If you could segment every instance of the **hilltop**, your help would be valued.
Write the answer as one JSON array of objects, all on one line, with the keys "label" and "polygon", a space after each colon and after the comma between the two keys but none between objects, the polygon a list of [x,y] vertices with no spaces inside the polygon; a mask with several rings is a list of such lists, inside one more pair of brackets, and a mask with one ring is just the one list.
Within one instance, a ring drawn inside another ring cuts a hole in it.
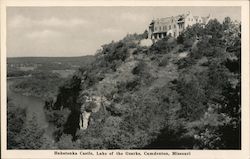
[{"label": "hilltop", "polygon": [[240,127],[241,113],[240,92],[241,84],[240,80],[241,48],[241,37],[240,24],[233,22],[227,17],[222,24],[215,20],[210,20],[205,27],[197,24],[187,28],[177,39],[169,36],[155,42],[150,46],[144,46],[139,43],[147,37],[146,33],[129,35],[119,41],[104,45],[100,51],[95,55],[95,60],[90,64],[79,69],[70,80],[60,87],[56,101],[47,101],[46,107],[48,119],[54,122],[57,127],[55,135],[58,148],[65,149],[114,149],[169,148],[173,149],[182,148],[205,149],[240,149]]}]

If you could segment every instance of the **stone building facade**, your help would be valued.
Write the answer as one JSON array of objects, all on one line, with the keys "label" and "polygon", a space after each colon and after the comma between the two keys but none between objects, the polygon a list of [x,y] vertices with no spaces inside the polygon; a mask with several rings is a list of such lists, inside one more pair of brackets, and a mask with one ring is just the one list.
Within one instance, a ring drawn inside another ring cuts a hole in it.
[{"label": "stone building facade", "polygon": [[152,21],[149,26],[148,38],[151,39],[161,39],[168,35],[169,35],[176,38],[177,37],[189,26],[191,26],[197,23],[201,24],[201,25],[205,26],[211,18],[210,14],[206,17],[197,16],[193,16],[189,11],[187,14],[185,14],[174,16],[164,18],[153,20]]}]

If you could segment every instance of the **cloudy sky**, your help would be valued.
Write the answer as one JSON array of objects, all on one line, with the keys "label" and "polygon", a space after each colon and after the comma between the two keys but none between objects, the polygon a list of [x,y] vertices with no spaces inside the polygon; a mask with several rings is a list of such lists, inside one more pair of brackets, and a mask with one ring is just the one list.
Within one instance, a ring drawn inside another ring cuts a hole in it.
[{"label": "cloudy sky", "polygon": [[118,40],[122,38],[129,33],[141,33],[145,30],[152,19],[181,14],[190,11],[194,15],[199,15],[206,16],[210,14],[214,17],[221,21],[227,16],[231,16],[231,19],[240,21],[240,7],[7,7],[7,57],[34,56],[81,56],[95,53],[101,46],[103,44]]}]

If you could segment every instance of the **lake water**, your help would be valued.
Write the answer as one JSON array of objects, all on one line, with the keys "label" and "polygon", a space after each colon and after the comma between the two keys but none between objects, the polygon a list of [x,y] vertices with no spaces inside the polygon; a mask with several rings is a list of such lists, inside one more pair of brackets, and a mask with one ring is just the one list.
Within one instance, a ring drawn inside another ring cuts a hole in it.
[{"label": "lake water", "polygon": [[20,80],[18,79],[8,79],[7,84],[7,96],[11,98],[12,102],[16,105],[23,108],[26,108],[27,112],[27,120],[32,119],[33,116],[35,116],[37,120],[37,123],[39,127],[45,130],[45,134],[44,135],[50,139],[53,140],[53,131],[54,127],[52,123],[47,122],[44,111],[43,106],[44,108],[44,100],[40,99],[42,98],[31,96],[27,96],[23,95],[20,93],[13,92],[10,88],[10,87],[16,80]]}]

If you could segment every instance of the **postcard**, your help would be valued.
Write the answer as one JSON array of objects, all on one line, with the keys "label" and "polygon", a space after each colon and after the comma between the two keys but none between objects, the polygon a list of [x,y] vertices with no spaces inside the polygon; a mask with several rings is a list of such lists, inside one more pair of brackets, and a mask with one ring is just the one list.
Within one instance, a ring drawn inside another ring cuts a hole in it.
[{"label": "postcard", "polygon": [[60,0],[56,1],[29,0],[25,1],[5,0],[1,3],[1,155],[3,159],[92,158],[200,159],[249,159],[249,47],[249,1],[80,1]]}]

